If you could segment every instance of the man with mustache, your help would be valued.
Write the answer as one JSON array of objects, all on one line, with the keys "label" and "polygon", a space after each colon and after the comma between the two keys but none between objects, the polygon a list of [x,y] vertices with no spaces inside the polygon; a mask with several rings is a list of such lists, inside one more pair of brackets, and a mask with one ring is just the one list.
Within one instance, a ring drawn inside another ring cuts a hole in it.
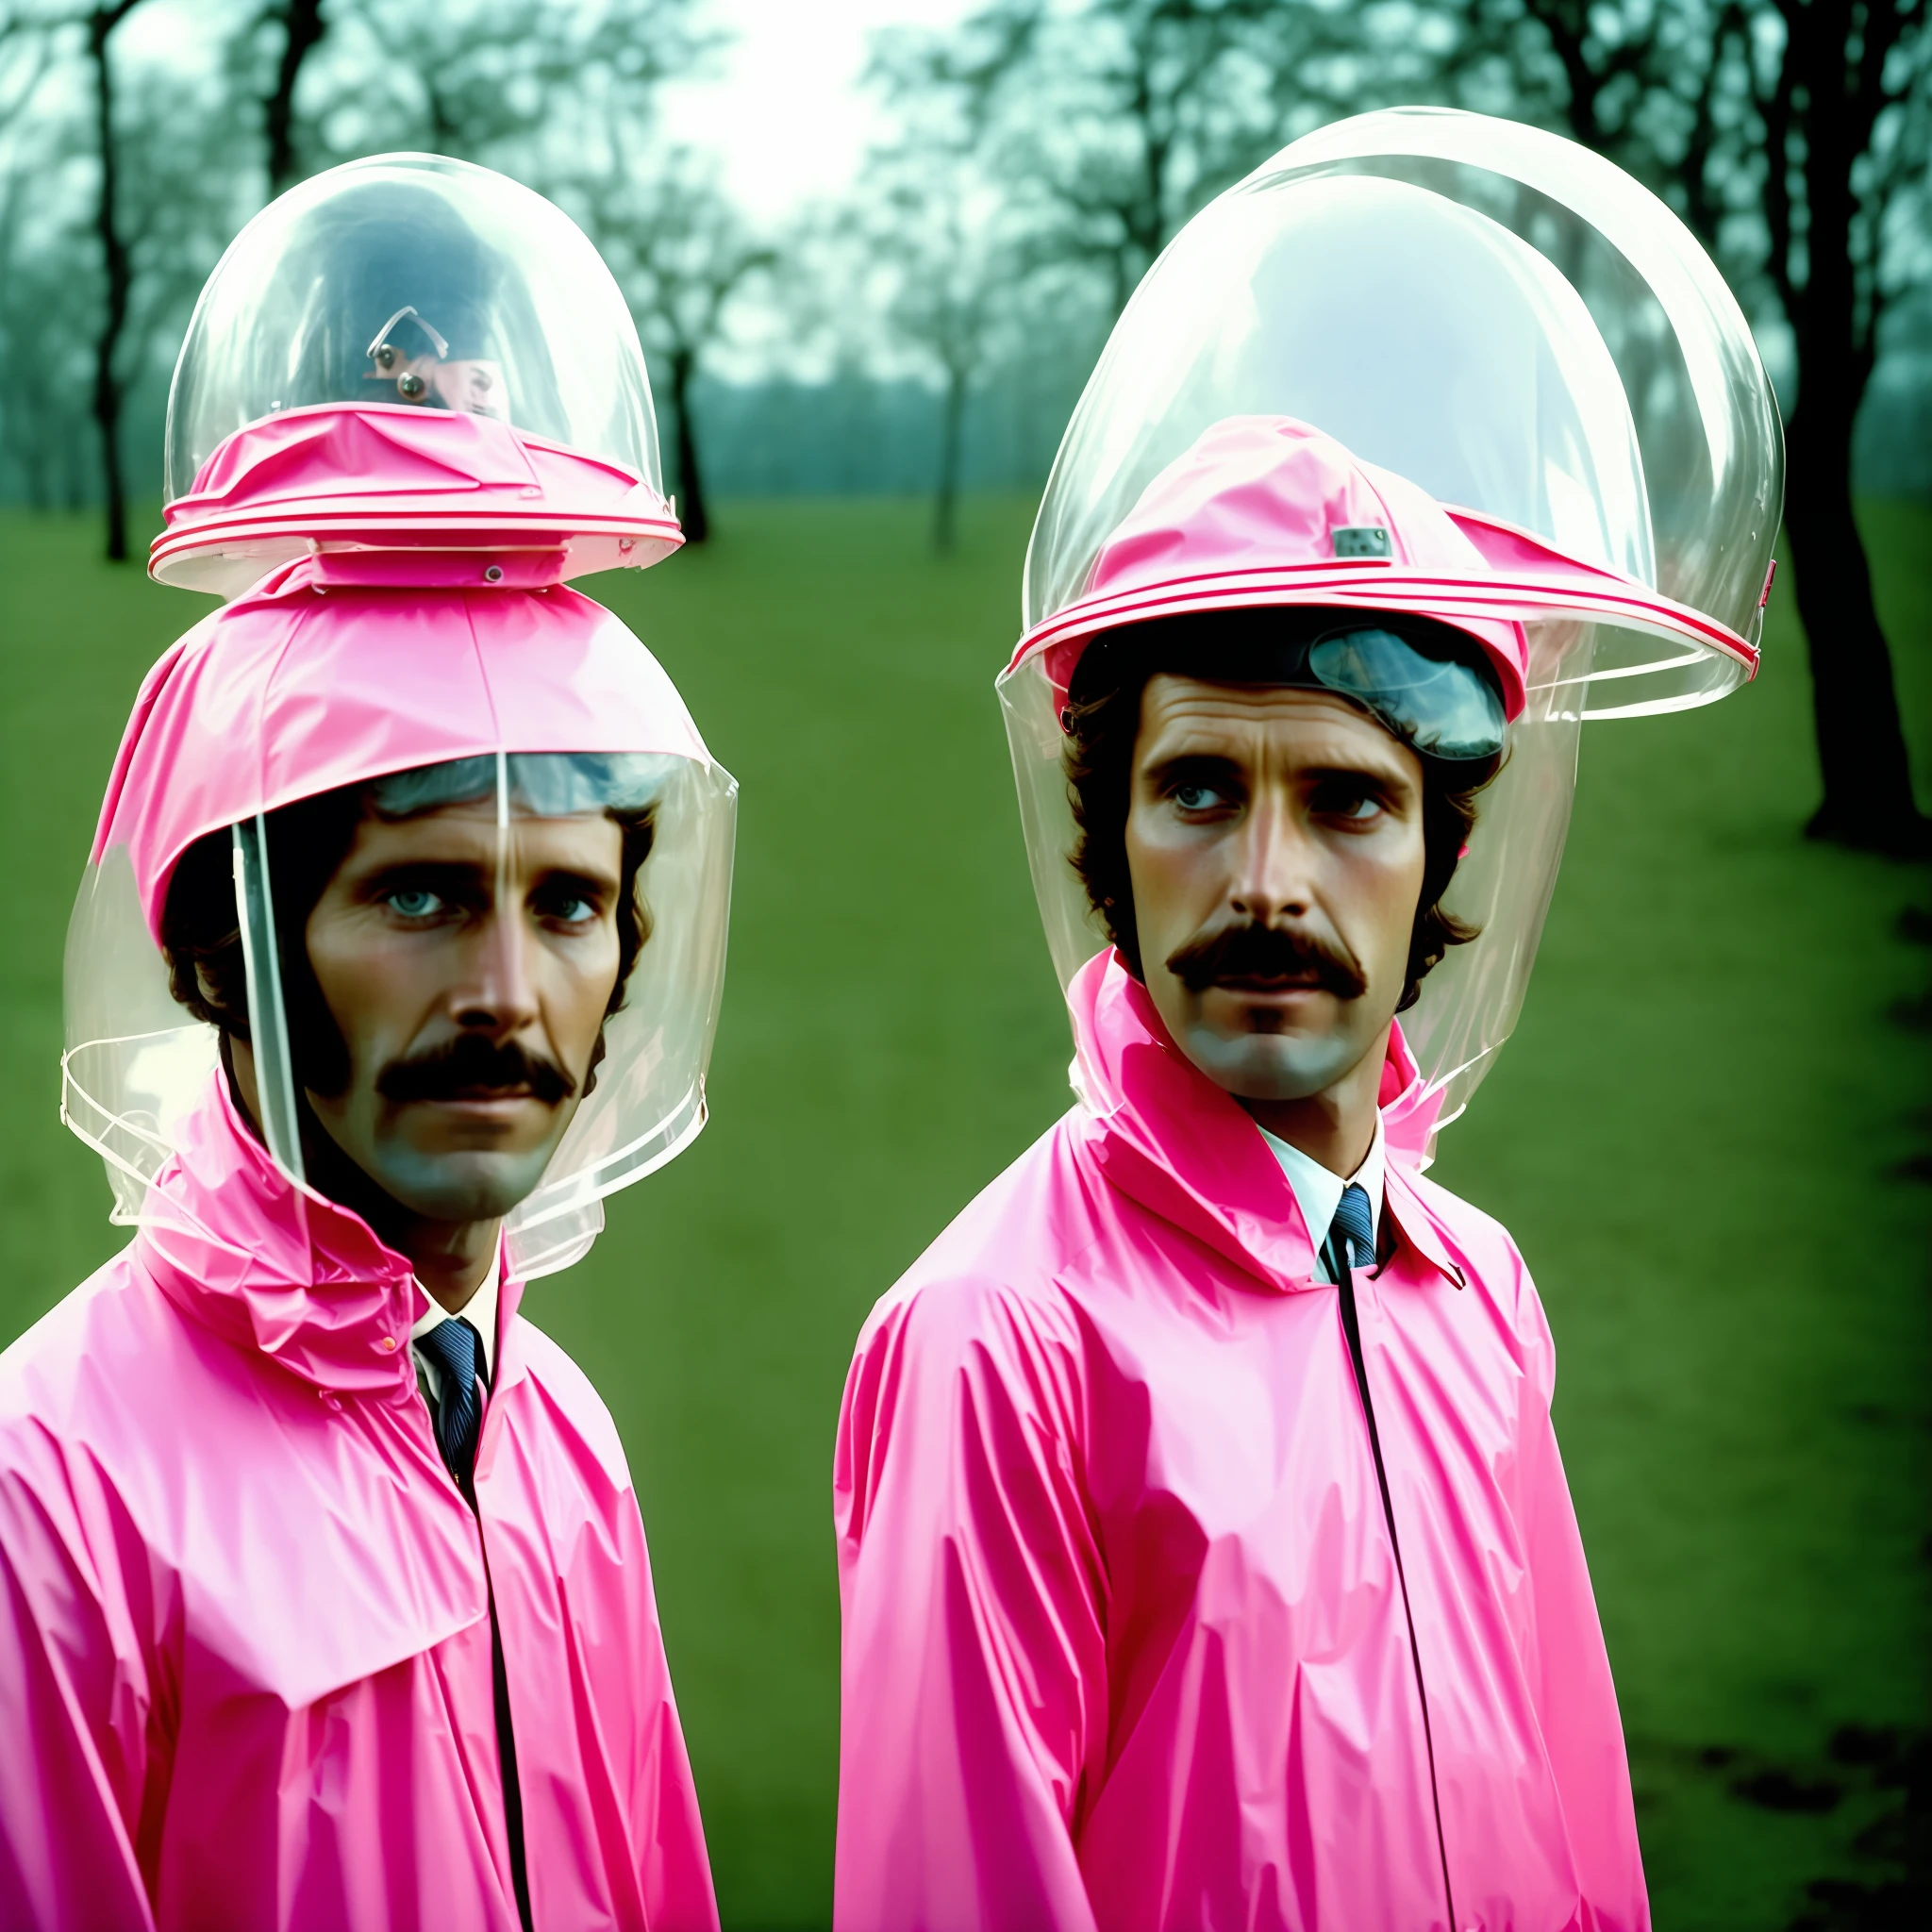
[{"label": "man with mustache", "polygon": [[[1070,861],[1111,943],[1069,986],[1083,1102],[971,1207],[872,1313],[848,1376],[834,1474],[845,1638],[836,1922],[848,1932],[904,1927],[1632,1927],[1645,1923],[1644,1890],[1615,1697],[1550,1419],[1551,1343],[1534,1289],[1506,1231],[1420,1173],[1433,1111],[1398,1023],[1435,967],[1477,935],[1443,903],[1524,695],[1520,625],[1307,596],[1067,625],[1045,649],[1077,836]],[[1149,557],[1209,556],[1227,524],[1266,530],[1283,581],[1362,543],[1419,577],[1472,566],[1468,544],[1436,503],[1299,422],[1256,417],[1219,424],[1154,484],[1099,553],[1085,605],[1103,610]]]},{"label": "man with mustache", "polygon": [[[636,1493],[612,1418],[590,1379],[524,1312],[528,1284],[581,1257],[603,1226],[602,1198],[671,1159],[698,1132],[722,977],[735,798],[670,680],[635,635],[565,578],[676,534],[654,474],[645,376],[623,301],[584,240],[554,208],[486,171],[409,156],[356,164],[296,188],[243,232],[203,298],[176,381],[174,436],[211,388],[216,441],[160,540],[239,594],[167,651],[142,686],[113,769],[69,938],[62,1116],[104,1158],[129,1243],[0,1358],[0,1924],[68,1932],[94,1926],[383,1932],[391,1927],[715,1929],[717,1909]],[[617,393],[590,395],[586,450],[570,428],[372,399],[357,370],[412,299],[522,358],[612,371]],[[378,220],[383,191],[462,231],[469,261],[517,237],[525,254],[465,293]],[[367,244],[375,285],[316,273],[315,229]],[[533,342],[534,291],[564,300],[580,335]],[[308,394],[292,386],[303,340],[335,345]],[[293,289],[309,308],[258,301],[261,287]]]},{"label": "man with mustache", "polygon": [[1368,113],[1309,133],[1216,198],[1167,246],[1119,319],[1062,440],[1025,558],[1025,629],[999,684],[1035,891],[1074,1031],[1075,1108],[978,1196],[872,1311],[848,1374],[833,1474],[844,1641],[835,1922],[845,1932],[1055,1927],[1057,1932],[1641,1932],[1650,1919],[1616,1697],[1551,1416],[1554,1344],[1536,1289],[1507,1231],[1424,1172],[1516,1021],[1561,854],[1583,723],[1705,705],[1753,675],[1783,483],[1776,405],[1739,305],[1677,217],[1613,164],[1535,128],[1441,108]]}]

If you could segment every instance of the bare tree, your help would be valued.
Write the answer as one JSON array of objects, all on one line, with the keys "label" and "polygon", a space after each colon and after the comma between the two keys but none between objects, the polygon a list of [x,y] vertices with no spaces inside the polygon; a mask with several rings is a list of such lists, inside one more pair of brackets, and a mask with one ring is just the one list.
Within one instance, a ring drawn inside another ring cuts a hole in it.
[{"label": "bare tree", "polygon": [[299,178],[303,171],[298,151],[295,100],[302,73],[326,34],[329,23],[322,0],[270,0],[243,30],[242,52],[246,53],[255,42],[267,34],[274,47],[274,64],[259,96],[269,197],[273,199]]},{"label": "bare tree", "polygon": [[106,557],[115,562],[127,557],[125,494],[119,430],[125,391],[118,364],[123,331],[126,322],[132,276],[129,250],[121,226],[118,201],[119,153],[114,110],[114,77],[108,44],[116,28],[136,9],[142,0],[108,0],[84,15],[87,52],[93,75],[93,120],[98,175],[94,223],[103,274],[102,308],[96,331],[92,405],[99,440],[106,520]]},{"label": "bare tree", "polygon": [[676,438],[674,480],[684,536],[692,543],[707,541],[710,526],[692,412],[692,386],[703,356],[719,337],[730,304],[751,277],[774,266],[774,251],[750,232],[717,185],[713,174],[688,150],[674,150],[648,175],[627,164],[622,142],[613,142],[614,165],[607,175],[575,182],[572,192],[630,306],[654,363],[666,373]]},{"label": "bare tree", "polygon": [[[55,43],[77,28],[91,79],[88,121],[94,175],[91,225],[98,251],[99,302],[93,322],[91,409],[97,436],[105,518],[105,552],[110,561],[127,558],[126,491],[122,444],[122,419],[127,390],[127,340],[136,274],[134,245],[124,204],[122,166],[125,132],[117,110],[118,88],[111,43],[117,30],[141,4],[141,0],[99,0],[99,4],[72,14],[50,13],[30,21],[16,14],[4,25],[12,29],[29,26],[42,36],[42,58],[49,60]],[[66,295],[60,277],[28,274],[29,288],[38,281],[42,297]],[[13,113],[24,108],[40,78],[37,71],[25,90],[8,96]],[[29,423],[39,411],[30,385],[24,415]],[[15,331],[33,320],[11,305]]]},{"label": "bare tree", "polygon": [[87,494],[87,399],[91,370],[92,285],[74,269],[90,253],[90,236],[66,209],[48,210],[47,183],[86,155],[70,129],[40,147],[32,167],[20,166],[0,182],[0,359],[10,375],[0,403],[0,441],[34,509],[79,504]]},{"label": "bare tree", "polygon": [[901,108],[942,101],[970,134],[983,164],[1033,224],[1041,260],[1085,260],[1103,275],[1117,314],[1158,253],[1196,208],[1282,143],[1285,130],[1337,111],[1341,97],[1360,98],[1370,72],[1358,57],[1377,33],[1353,10],[1295,0],[991,0],[948,34],[904,30],[879,37],[873,76]]},{"label": "bare tree", "polygon": [[930,128],[908,133],[897,145],[873,154],[866,169],[866,196],[847,225],[858,244],[873,306],[891,338],[913,352],[940,379],[940,434],[934,482],[933,544],[941,553],[955,548],[968,394],[995,351],[1004,324],[1013,315],[1033,266],[1024,241],[1015,235],[1007,203],[979,173],[966,140],[937,135]]},{"label": "bare tree", "polygon": [[1553,122],[1628,167],[1671,200],[1719,258],[1748,308],[1789,327],[1795,368],[1795,406],[1790,410],[1787,526],[1795,556],[1797,597],[1808,642],[1824,799],[1807,828],[1812,837],[1903,855],[1932,851],[1932,825],[1915,801],[1887,641],[1879,623],[1852,500],[1852,436],[1889,306],[1924,281],[1927,169],[1932,156],[1932,35],[1924,0],[1473,0],[1455,61],[1467,86],[1500,88],[1517,110]]},{"label": "bare tree", "polygon": [[10,8],[0,15],[0,133],[30,108],[53,58],[53,37],[46,29],[47,24],[25,8]]},{"label": "bare tree", "polygon": [[582,170],[584,135],[617,123],[635,144],[651,119],[655,91],[718,43],[718,37],[693,25],[694,0],[592,0],[568,8],[552,0],[479,0],[425,10],[395,8],[379,0],[337,0],[327,87],[316,115],[333,150],[343,155],[404,146],[492,163],[531,179],[562,179]]},{"label": "bare tree", "polygon": [[120,192],[120,221],[132,270],[120,367],[127,390],[144,381],[157,390],[168,380],[176,345],[205,281],[232,236],[256,208],[255,183],[232,163],[253,136],[253,101],[214,89],[185,95],[182,78],[152,65],[130,75],[121,90],[120,141],[126,166]]},{"label": "bare tree", "polygon": [[[0,404],[0,445],[11,459],[35,509],[82,494],[75,451],[85,431],[74,398],[85,394],[91,358],[86,344],[92,321],[84,312],[73,266],[90,244],[50,188],[86,152],[65,125],[51,139],[21,142],[18,158],[0,182],[0,358],[12,375]],[[60,27],[72,24],[26,8],[10,8],[0,15],[0,138],[28,115],[55,58]]]}]

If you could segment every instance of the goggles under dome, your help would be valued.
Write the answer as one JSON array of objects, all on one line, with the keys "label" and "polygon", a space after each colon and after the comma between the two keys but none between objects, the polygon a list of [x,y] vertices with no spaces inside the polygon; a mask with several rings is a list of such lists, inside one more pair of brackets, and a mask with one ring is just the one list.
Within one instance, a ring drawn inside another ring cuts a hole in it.
[{"label": "goggles under dome", "polygon": [[1226,612],[1161,619],[1103,634],[1087,648],[1074,673],[1068,697],[1074,706],[1127,654],[1162,653],[1161,667],[1207,681],[1328,691],[1361,707],[1396,738],[1422,756],[1457,763],[1494,758],[1503,751],[1507,725],[1503,698],[1473,641],[1460,641],[1452,627],[1391,613],[1351,613],[1315,608],[1251,607]]}]

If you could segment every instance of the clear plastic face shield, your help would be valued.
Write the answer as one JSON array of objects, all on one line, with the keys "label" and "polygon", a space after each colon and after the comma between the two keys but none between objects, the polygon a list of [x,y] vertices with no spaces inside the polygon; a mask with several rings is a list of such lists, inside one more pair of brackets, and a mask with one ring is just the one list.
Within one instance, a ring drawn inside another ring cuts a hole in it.
[{"label": "clear plastic face shield", "polygon": [[578,1259],[602,1226],[602,1198],[672,1158],[704,1124],[704,1080],[723,987],[735,800],[729,774],[695,758],[602,754],[492,754],[401,772],[300,801],[197,841],[174,869],[158,951],[142,919],[125,850],[110,848],[84,882],[69,941],[63,1114],[106,1158],[124,1223],[170,1211],[149,1186],[196,1115],[214,1104],[225,1032],[235,1089],[278,1168],[301,1188],[381,1221],[391,1206],[426,1220],[502,1222],[510,1273],[525,1280]]},{"label": "clear plastic face shield", "polygon": [[271,416],[319,406],[346,404],[473,414],[619,467],[661,494],[661,473],[651,394],[634,324],[610,274],[588,238],[552,203],[493,171],[435,156],[394,155],[349,163],[305,181],[255,217],[230,245],[197,303],[175,371],[167,427],[166,487],[170,502],[190,495],[205,465],[231,434]]},{"label": "clear plastic face shield", "polygon": [[[1064,986],[1107,939],[1067,858],[1074,841],[1063,757],[1067,664],[1081,637],[1203,603],[1208,567],[1220,603],[1365,606],[1356,638],[1315,645],[1289,682],[1337,688],[1409,741],[1448,691],[1400,691],[1419,674],[1373,635],[1404,612],[1522,629],[1526,703],[1507,728],[1503,771],[1488,790],[1445,905],[1483,933],[1433,969],[1402,1026],[1446,1124],[1467,1102],[1519,1013],[1567,831],[1582,721],[1682,708],[1720,698],[1749,675],[1782,498],[1782,438],[1774,400],[1743,316],[1699,244],[1662,203],[1612,164],[1568,142],[1512,123],[1441,109],[1397,109],[1356,117],[1296,142],[1201,212],[1157,262],[1120,320],[1067,430],[1037,519],[1026,564],[1024,642],[999,684],[1041,918]],[[1423,573],[1389,567],[1389,623],[1374,619],[1374,531],[1345,589],[1321,588],[1351,558],[1356,530],[1324,530],[1320,560],[1270,550],[1265,530],[1206,565],[1177,546],[1168,581],[1105,607],[1096,582],[1110,541],[1214,426],[1240,418],[1295,418],[1467,517],[1484,562],[1427,590]],[[1481,700],[1457,730],[1482,735]]]}]

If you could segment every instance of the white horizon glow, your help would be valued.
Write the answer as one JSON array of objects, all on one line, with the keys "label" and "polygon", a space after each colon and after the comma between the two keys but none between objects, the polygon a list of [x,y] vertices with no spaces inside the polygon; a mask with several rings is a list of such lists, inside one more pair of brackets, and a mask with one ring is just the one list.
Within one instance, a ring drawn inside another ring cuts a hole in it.
[{"label": "white horizon glow", "polygon": [[664,138],[717,157],[725,191],[754,225],[767,230],[812,201],[840,197],[854,184],[866,151],[887,132],[887,121],[877,98],[860,84],[874,32],[895,25],[946,28],[965,16],[976,0],[711,0],[700,18],[735,37],[708,64],[708,73],[666,85],[659,97]]}]

